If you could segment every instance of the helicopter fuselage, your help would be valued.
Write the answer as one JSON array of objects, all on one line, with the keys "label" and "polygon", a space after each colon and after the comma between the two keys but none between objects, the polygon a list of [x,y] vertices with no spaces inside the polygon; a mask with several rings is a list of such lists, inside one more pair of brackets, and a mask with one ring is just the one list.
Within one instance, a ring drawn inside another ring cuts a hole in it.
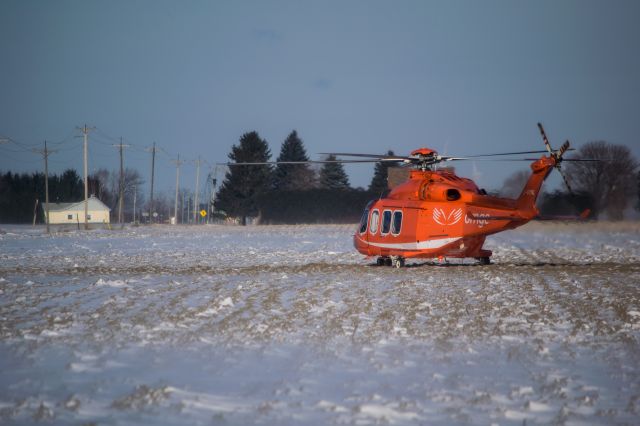
[{"label": "helicopter fuselage", "polygon": [[354,246],[361,254],[386,258],[436,258],[443,257],[488,259],[492,253],[482,248],[486,236],[521,226],[538,215],[535,202],[542,184],[556,163],[556,158],[548,156],[535,161],[531,164],[532,174],[518,199],[509,199],[488,195],[469,179],[460,177],[447,170],[412,170],[407,181],[393,189],[386,198],[371,201],[366,207],[360,224],[354,235]]}]

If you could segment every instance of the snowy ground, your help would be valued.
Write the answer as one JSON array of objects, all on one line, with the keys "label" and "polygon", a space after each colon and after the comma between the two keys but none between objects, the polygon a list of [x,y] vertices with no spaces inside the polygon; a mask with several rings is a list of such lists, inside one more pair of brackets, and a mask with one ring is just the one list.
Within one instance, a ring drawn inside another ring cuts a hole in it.
[{"label": "snowy ground", "polygon": [[119,230],[69,231],[47,236],[42,228],[1,226],[0,238],[0,423],[103,424],[523,424],[640,424],[640,223],[571,225],[538,223],[489,238],[487,246],[494,251],[493,265],[414,263],[400,270],[376,266],[352,250],[352,226],[194,227],[144,227]]}]

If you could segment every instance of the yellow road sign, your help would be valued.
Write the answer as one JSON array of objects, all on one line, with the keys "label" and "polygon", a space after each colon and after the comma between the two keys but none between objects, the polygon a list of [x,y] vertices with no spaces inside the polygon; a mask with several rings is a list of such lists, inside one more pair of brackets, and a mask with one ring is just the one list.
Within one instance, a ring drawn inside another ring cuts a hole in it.
[{"label": "yellow road sign", "polygon": [[204,209],[200,211],[200,215],[203,217],[204,217],[208,214],[207,213]]}]

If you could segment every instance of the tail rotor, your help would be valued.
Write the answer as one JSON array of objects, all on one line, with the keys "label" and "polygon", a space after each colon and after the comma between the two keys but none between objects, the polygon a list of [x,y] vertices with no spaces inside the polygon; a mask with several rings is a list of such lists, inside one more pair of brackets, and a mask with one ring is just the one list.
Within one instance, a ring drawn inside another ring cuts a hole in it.
[{"label": "tail rotor", "polygon": [[539,129],[546,148],[552,158],[553,157],[556,161],[555,167],[558,171],[562,178],[566,186],[571,197],[574,197],[575,195],[572,189],[566,176],[562,171],[561,167],[561,163],[563,160],[563,155],[570,149],[570,143],[567,139],[564,143],[558,150],[553,150],[550,144],[545,131],[541,123],[536,123]]}]

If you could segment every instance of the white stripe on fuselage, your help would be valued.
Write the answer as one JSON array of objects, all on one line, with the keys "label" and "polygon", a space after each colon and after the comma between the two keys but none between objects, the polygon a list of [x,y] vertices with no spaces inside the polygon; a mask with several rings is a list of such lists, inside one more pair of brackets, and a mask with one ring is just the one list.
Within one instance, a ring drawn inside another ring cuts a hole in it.
[{"label": "white stripe on fuselage", "polygon": [[364,240],[358,236],[358,239],[365,244],[368,244],[375,247],[386,248],[390,249],[411,250],[422,250],[440,248],[462,238],[459,237],[445,238],[440,239],[428,240],[420,242],[404,243],[382,243],[368,242]]}]

